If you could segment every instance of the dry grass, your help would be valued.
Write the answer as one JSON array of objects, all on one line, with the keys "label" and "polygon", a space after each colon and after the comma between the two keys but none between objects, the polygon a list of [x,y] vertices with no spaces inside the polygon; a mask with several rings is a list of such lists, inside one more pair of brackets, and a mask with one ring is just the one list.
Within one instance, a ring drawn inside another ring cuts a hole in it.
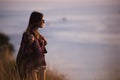
[{"label": "dry grass", "polygon": [[[0,60],[0,80],[20,80],[20,79],[17,68],[16,64],[14,60],[10,61],[6,60]],[[46,80],[68,80],[64,74],[60,74],[58,71],[47,69],[46,78]]]}]

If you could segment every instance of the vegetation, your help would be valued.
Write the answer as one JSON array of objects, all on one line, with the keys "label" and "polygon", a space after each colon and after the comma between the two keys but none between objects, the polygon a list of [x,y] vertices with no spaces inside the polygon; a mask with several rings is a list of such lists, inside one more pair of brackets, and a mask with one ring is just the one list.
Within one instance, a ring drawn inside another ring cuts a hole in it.
[{"label": "vegetation", "polygon": [[2,33],[0,33],[0,61],[7,60],[8,60],[12,59],[13,55],[14,49],[13,45],[9,42],[9,37]]},{"label": "vegetation", "polygon": [[[20,80],[20,79],[17,68],[15,61],[16,60],[11,59],[13,55],[14,51],[14,49],[13,45],[9,43],[9,38],[5,35],[1,33],[0,34],[0,80]],[[46,80],[67,80],[66,76],[64,74],[60,74],[60,73],[53,70],[47,69],[47,75]]]}]

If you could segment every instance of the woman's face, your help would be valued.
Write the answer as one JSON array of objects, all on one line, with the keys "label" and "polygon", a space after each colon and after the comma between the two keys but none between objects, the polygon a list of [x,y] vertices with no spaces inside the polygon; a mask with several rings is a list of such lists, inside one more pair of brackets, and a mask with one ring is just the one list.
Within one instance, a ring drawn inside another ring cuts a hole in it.
[{"label": "woman's face", "polygon": [[45,22],[43,18],[39,23],[38,25],[41,29],[42,27],[43,29],[44,25]]}]

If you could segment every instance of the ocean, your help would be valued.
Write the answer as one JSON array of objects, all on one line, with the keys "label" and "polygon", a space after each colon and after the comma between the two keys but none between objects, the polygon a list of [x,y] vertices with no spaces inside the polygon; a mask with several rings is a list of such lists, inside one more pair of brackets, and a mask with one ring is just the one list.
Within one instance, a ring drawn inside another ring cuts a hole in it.
[{"label": "ocean", "polygon": [[119,80],[120,78],[120,64],[119,60],[120,54],[120,29],[119,25],[120,17],[119,11],[120,11],[119,7],[120,7],[119,5],[80,5],[76,3],[67,5],[68,4],[62,3],[64,4],[54,3],[39,3],[41,2],[34,3],[28,2],[30,3],[21,3],[16,2],[12,3],[0,3],[0,32],[2,32],[6,34],[10,37],[10,42],[14,45],[15,51],[15,57],[17,54],[18,50],[20,46],[20,42],[22,37],[22,33],[24,32],[27,27],[29,19],[30,13],[33,11],[38,11],[44,13],[45,25],[44,29],[39,29],[39,32],[43,35],[44,35],[48,42],[47,48],[48,52],[46,55],[46,58],[47,64],[49,68],[58,70],[60,73],[64,73],[70,80]]}]

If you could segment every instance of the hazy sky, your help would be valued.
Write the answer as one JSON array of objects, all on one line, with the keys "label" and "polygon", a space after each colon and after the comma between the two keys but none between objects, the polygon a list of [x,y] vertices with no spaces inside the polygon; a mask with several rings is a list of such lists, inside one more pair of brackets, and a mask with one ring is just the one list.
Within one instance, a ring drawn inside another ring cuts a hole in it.
[{"label": "hazy sky", "polygon": [[[78,25],[80,29],[78,32],[74,32],[71,34],[68,33],[70,32],[63,32],[63,31],[55,33],[56,34],[62,37],[63,35],[66,39],[66,35],[67,37],[66,41],[68,38],[71,39],[74,37],[78,39],[74,40],[77,42],[95,42],[110,43],[113,41],[115,42],[112,44],[118,44],[120,39],[119,34],[120,34],[120,30],[119,25],[120,25],[119,21],[120,19],[119,10],[120,0],[0,0],[0,2],[6,3],[4,4],[1,3],[0,7],[1,13],[2,15],[2,10],[5,11],[33,11],[31,10],[49,11],[45,14],[50,15],[53,17],[52,15],[54,15],[54,18],[49,17],[49,19],[56,19],[57,22],[57,16],[54,14],[68,16],[69,18],[72,16],[73,16],[71,19],[75,18],[76,20],[77,18],[81,21],[83,21],[82,23],[78,22]],[[76,14],[74,16],[69,11],[71,8],[72,12]],[[19,13],[20,15],[23,13]],[[11,23],[8,24],[8,25],[9,26]],[[3,13],[6,14],[8,13]],[[69,14],[70,16],[67,15]],[[78,36],[73,36],[76,35]],[[77,35],[78,34],[80,35]]]},{"label": "hazy sky", "polygon": [[51,3],[52,2],[65,3],[73,3],[86,4],[120,4],[120,0],[0,0],[0,2],[47,2]]}]

